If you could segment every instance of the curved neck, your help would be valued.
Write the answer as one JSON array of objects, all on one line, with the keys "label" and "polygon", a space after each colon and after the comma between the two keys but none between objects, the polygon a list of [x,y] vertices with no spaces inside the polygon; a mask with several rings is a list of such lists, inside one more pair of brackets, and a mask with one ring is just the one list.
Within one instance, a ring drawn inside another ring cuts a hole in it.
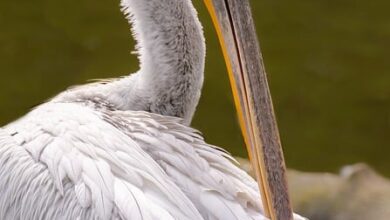
[{"label": "curved neck", "polygon": [[100,98],[105,100],[116,108],[122,110],[141,110],[168,116],[184,118],[183,124],[189,125],[191,121],[200,97],[203,80],[205,53],[205,46],[202,28],[194,8],[190,0],[122,0],[123,10],[132,25],[133,34],[137,42],[137,46],[140,62],[140,70],[136,73],[118,80],[92,84],[75,88],[60,94],[52,101],[67,101]]},{"label": "curved neck", "polygon": [[186,123],[189,124],[191,120],[199,99],[203,81],[204,64],[205,54],[205,46],[202,28],[197,16],[197,14],[190,0],[122,0],[123,10],[132,24],[134,36],[137,42],[137,46],[140,62],[140,70],[127,81],[132,83],[127,107],[132,110],[145,110],[159,114],[179,117],[184,118]]}]

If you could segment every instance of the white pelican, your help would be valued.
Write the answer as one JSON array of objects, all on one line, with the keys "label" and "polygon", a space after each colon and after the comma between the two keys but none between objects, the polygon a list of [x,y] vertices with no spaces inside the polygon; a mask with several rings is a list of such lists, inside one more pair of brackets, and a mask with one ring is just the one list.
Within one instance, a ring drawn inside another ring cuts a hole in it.
[{"label": "white pelican", "polygon": [[[243,171],[236,167],[231,156],[219,148],[207,144],[196,130],[188,127],[199,99],[203,80],[205,45],[201,26],[191,0],[122,0],[123,10],[132,25],[140,60],[140,70],[136,73],[123,78],[90,84],[70,89],[39,106],[20,119],[0,129],[0,219],[6,220],[21,219],[31,220],[76,219],[121,219],[125,220],[136,219],[267,219],[267,214],[273,219],[293,219],[285,186],[283,157],[278,149],[272,147],[278,140],[272,115],[265,115],[266,127],[271,125],[271,131],[264,128],[259,113],[267,114],[272,106],[266,88],[266,83],[252,74],[262,65],[258,61],[257,47],[251,27],[251,19],[247,20],[240,16],[250,16],[248,1],[206,0],[221,39],[236,92],[236,100],[240,109],[240,117],[251,157],[255,164],[267,211],[263,208],[257,183]],[[267,140],[276,140],[269,149]],[[267,157],[267,149],[271,150],[272,158]],[[261,112],[256,100],[261,100]],[[294,215],[294,219],[302,219],[299,215]],[[256,94],[266,95],[255,99]]]}]

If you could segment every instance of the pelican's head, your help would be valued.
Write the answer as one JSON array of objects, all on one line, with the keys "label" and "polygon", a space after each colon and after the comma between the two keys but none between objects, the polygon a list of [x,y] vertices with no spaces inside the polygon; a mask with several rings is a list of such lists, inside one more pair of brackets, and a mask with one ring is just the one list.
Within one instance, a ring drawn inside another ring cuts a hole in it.
[{"label": "pelican's head", "polygon": [[266,215],[272,219],[281,219],[285,220],[293,218],[287,187],[285,165],[278,130],[276,123],[265,71],[248,0],[204,0],[214,23],[221,45],[226,63],[236,106],[241,127],[251,162],[254,169],[261,193]]}]

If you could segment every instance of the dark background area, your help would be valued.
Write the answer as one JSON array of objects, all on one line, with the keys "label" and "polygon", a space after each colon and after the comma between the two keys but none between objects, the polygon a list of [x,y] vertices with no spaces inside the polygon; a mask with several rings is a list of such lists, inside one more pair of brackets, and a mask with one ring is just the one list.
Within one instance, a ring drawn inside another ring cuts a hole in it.
[{"label": "dark background area", "polygon": [[[390,2],[385,0],[367,1],[304,0],[300,1],[274,0],[253,0],[252,4],[259,37],[268,74],[287,164],[290,167],[308,171],[336,171],[343,165],[358,162],[366,162],[390,177],[390,73],[390,51]],[[90,79],[117,77],[138,71],[138,62],[135,56],[129,53],[135,48],[128,24],[120,12],[118,0],[54,0],[14,1],[0,0],[0,125],[4,125],[28,112],[31,108],[72,85],[85,83]],[[207,41],[207,58],[204,88],[193,126],[202,131],[208,142],[224,147],[235,155],[246,156],[236,117],[225,67],[215,33],[201,0],[194,0],[203,24]]]}]

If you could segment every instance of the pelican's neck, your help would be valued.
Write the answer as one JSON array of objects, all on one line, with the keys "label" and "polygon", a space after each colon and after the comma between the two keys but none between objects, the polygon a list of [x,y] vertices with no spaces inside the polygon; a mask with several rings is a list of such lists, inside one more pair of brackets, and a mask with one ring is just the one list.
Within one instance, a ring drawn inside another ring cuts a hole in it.
[{"label": "pelican's neck", "polygon": [[132,25],[134,36],[137,42],[137,49],[139,54],[140,64],[140,70],[136,73],[118,83],[122,83],[118,92],[124,95],[124,100],[120,100],[122,108],[133,110],[145,110],[164,115],[175,116],[184,118],[186,123],[190,123],[199,99],[203,81],[205,50],[204,38],[201,25],[197,17],[197,14],[190,0],[122,0],[123,9]]},{"label": "pelican's neck", "polygon": [[133,34],[137,42],[137,46],[140,62],[140,70],[136,73],[126,77],[110,82],[92,84],[69,90],[56,97],[53,101],[68,101],[97,98],[102,99],[121,110],[141,110],[164,115],[183,118],[185,124],[189,125],[200,97],[203,80],[205,53],[205,46],[202,28],[194,8],[190,0],[122,0],[122,7],[133,28]]}]

